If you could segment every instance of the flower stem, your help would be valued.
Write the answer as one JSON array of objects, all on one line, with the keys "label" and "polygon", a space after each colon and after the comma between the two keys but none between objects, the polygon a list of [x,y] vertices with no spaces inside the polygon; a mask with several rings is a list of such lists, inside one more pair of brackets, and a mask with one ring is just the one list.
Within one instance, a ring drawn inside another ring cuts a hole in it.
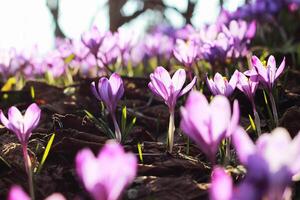
[{"label": "flower stem", "polygon": [[174,135],[175,127],[174,116],[174,112],[173,110],[171,111],[170,112],[169,124],[168,135],[168,140],[167,144],[169,153],[173,153],[172,152],[174,141]]},{"label": "flower stem", "polygon": [[115,136],[117,141],[120,142],[121,142],[122,138],[120,129],[118,124],[116,118],[115,114],[112,114],[112,118],[115,130]]},{"label": "flower stem", "polygon": [[225,152],[224,165],[225,166],[229,164],[230,164],[231,157],[230,150],[231,139],[230,138],[226,138],[225,141],[226,141],[225,146],[226,144],[225,148]]},{"label": "flower stem", "polygon": [[258,136],[262,135],[261,134],[261,131],[260,118],[257,112],[254,103],[253,106],[253,110],[254,118],[256,129]]},{"label": "flower stem", "polygon": [[271,91],[269,93],[271,105],[273,114],[274,120],[276,127],[278,126],[278,115],[275,101],[274,97]]},{"label": "flower stem", "polygon": [[34,200],[35,198],[34,192],[33,177],[31,163],[30,157],[28,155],[27,144],[23,144],[22,147],[23,145],[23,152],[25,167],[28,177],[29,188],[30,192],[31,200]]}]

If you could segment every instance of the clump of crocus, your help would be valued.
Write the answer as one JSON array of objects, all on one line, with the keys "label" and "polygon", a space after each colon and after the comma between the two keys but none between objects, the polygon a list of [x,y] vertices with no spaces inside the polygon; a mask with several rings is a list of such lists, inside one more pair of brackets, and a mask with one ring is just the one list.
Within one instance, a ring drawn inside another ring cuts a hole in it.
[{"label": "clump of crocus", "polygon": [[117,140],[117,141],[121,142],[122,137],[120,129],[118,123],[117,124],[116,114],[115,114],[117,106],[117,102],[121,99],[124,93],[124,87],[122,78],[116,73],[113,73],[108,80],[106,77],[102,77],[99,81],[98,83],[98,87],[96,87],[96,83],[94,82],[91,83],[91,87],[92,91],[95,96],[99,101],[103,101],[112,118],[114,124],[115,132],[115,136]]},{"label": "clump of crocus", "polygon": [[[24,192],[20,186],[15,185],[15,186],[12,187],[9,192],[8,197],[7,199],[10,200],[30,200],[30,197]],[[45,200],[65,200],[64,196],[63,195],[58,193],[55,193],[51,195],[46,198]]]},{"label": "clump of crocus", "polygon": [[258,76],[250,76],[249,78],[244,74],[240,72],[238,74],[238,81],[237,88],[245,94],[249,100],[252,106],[254,116],[255,124],[256,129],[259,136],[261,134],[260,119],[258,113],[257,113],[255,104],[254,99],[255,93],[257,89],[258,85]]},{"label": "clump of crocus", "polygon": [[34,199],[34,194],[33,185],[32,174],[31,163],[30,158],[29,158],[27,149],[29,137],[31,136],[32,132],[32,130],[36,128],[40,119],[41,113],[41,111],[37,104],[33,103],[27,109],[23,117],[22,113],[14,106],[8,109],[8,120],[5,116],[1,110],[0,111],[0,119],[3,125],[8,129],[14,132],[16,135],[22,146],[22,148],[24,159],[25,166],[28,177],[31,198]]},{"label": "clump of crocus", "polygon": [[231,109],[229,101],[226,97],[219,95],[213,98],[210,104],[208,102],[205,96],[201,93],[196,91],[192,91],[189,95],[185,106],[181,108],[181,114],[182,118],[180,126],[182,130],[198,144],[200,148],[208,157],[213,165],[215,162],[215,155],[218,149],[219,142],[225,138],[231,135],[232,131],[235,129],[238,124],[239,118],[239,108],[237,100],[234,103],[233,109],[233,113],[231,116]]},{"label": "clump of crocus", "polygon": [[120,198],[121,194],[125,187],[129,185],[134,179],[136,175],[137,171],[137,160],[134,154],[130,153],[125,153],[124,150],[120,144],[112,141],[106,143],[96,158],[90,149],[84,149],[79,152],[76,157],[76,170],[78,175],[82,181],[86,189],[91,195],[95,200],[116,200]]},{"label": "clump of crocus", "polygon": [[256,187],[263,196],[256,199],[284,199],[283,195],[285,191],[291,184],[293,175],[300,173],[300,133],[292,140],[288,132],[283,128],[276,128],[270,133],[266,133],[260,136],[256,142],[256,146],[252,141],[243,128],[238,128],[236,132],[232,135],[234,145],[241,163],[246,166],[247,170],[246,180]]},{"label": "clump of crocus", "polygon": [[184,88],[183,87],[184,84],[186,79],[186,74],[185,70],[181,69],[177,70],[171,79],[170,75],[167,70],[160,66],[155,69],[154,73],[150,73],[150,78],[151,82],[148,85],[148,86],[154,94],[161,97],[165,102],[169,109],[170,115],[168,135],[168,140],[169,152],[173,152],[172,151],[174,140],[174,134],[175,128],[174,119],[174,115],[176,103],[178,98],[183,95],[187,93],[194,85],[196,81],[196,77],[194,77],[192,81]]},{"label": "clump of crocus", "polygon": [[227,97],[231,97],[230,96],[234,91],[236,87],[238,79],[238,71],[236,70],[229,81],[228,81],[226,77],[223,77],[220,73],[216,73],[213,80],[208,78],[206,80],[208,86],[213,95],[223,95]]},{"label": "clump of crocus", "polygon": [[251,63],[252,61],[253,70],[251,70],[252,74],[251,75],[257,76],[259,77],[259,81],[267,90],[269,94],[273,113],[274,120],[276,125],[278,125],[278,117],[277,110],[273,94],[272,95],[272,90],[274,86],[276,80],[280,75],[283,71],[285,67],[285,57],[278,68],[277,70],[276,63],[275,59],[273,55],[271,55],[268,59],[266,67],[256,56],[252,56]]}]

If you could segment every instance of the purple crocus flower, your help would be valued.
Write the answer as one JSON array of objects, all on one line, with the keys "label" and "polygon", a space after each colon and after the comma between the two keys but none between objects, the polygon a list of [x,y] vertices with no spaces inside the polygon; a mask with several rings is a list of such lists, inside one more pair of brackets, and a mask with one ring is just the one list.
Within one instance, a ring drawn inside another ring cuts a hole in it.
[{"label": "purple crocus flower", "polygon": [[284,199],[282,197],[285,190],[292,183],[292,176],[300,172],[300,133],[292,140],[288,132],[283,128],[277,128],[272,131],[271,134],[267,133],[264,134],[259,137],[255,145],[241,126],[233,135],[233,143],[236,149],[240,162],[247,167],[247,174],[246,179],[250,181],[260,190],[263,197],[259,199]]},{"label": "purple crocus flower", "polygon": [[218,73],[215,74],[214,79],[215,80],[209,79],[207,77],[206,81],[209,88],[213,95],[223,95],[227,97],[229,97],[234,91],[236,87],[238,80],[238,73],[237,69],[231,77],[230,81],[228,83],[228,80],[220,74]]},{"label": "purple crocus flower", "polygon": [[120,198],[121,194],[125,187],[129,185],[134,179],[136,175],[137,171],[137,160],[134,154],[130,153],[125,153],[121,145],[115,142],[108,142],[99,153],[96,158],[90,149],[84,149],[79,152],[76,157],[76,170],[78,175],[82,181],[86,189],[91,195],[95,200],[116,200]]},{"label": "purple crocus flower", "polygon": [[21,113],[15,106],[11,107],[8,112],[8,120],[5,116],[1,110],[0,111],[0,119],[3,125],[8,129],[14,132],[19,140],[21,144],[27,146],[28,140],[32,133],[32,130],[35,129],[38,124],[40,118],[41,112],[40,108],[36,105],[38,104],[32,103],[27,109],[24,116]]},{"label": "purple crocus flower", "polygon": [[189,95],[185,107],[181,107],[181,114],[182,118],[180,126],[182,130],[198,144],[200,148],[208,157],[213,165],[215,161],[215,155],[217,151],[219,143],[226,137],[230,136],[232,132],[238,124],[239,118],[239,108],[237,100],[234,103],[232,116],[231,111],[229,100],[225,97],[221,95],[218,95],[214,97],[210,104],[208,102],[205,96],[201,93],[196,91],[192,91]]},{"label": "purple crocus flower", "polygon": [[[15,185],[10,189],[9,194],[7,200],[30,200],[30,198],[23,190],[20,186]],[[64,196],[63,195],[58,193],[54,193],[46,198],[45,200],[65,200]]]},{"label": "purple crocus flower", "polygon": [[195,62],[198,55],[198,46],[192,41],[185,42],[184,40],[177,39],[175,48],[173,49],[173,53],[176,59],[185,66],[187,67],[191,67],[194,62]]},{"label": "purple crocus flower", "polygon": [[276,105],[274,97],[272,93],[272,89],[274,85],[275,81],[280,75],[283,71],[285,67],[285,57],[283,60],[280,65],[278,69],[276,67],[276,62],[274,56],[271,55],[268,60],[267,62],[267,66],[264,65],[256,56],[252,56],[251,62],[252,62],[253,69],[248,71],[251,77],[252,76],[258,76],[259,80],[259,82],[267,88],[270,98],[274,120],[277,127],[278,125],[278,117]]},{"label": "purple crocus flower", "polygon": [[27,147],[29,138],[32,134],[32,130],[36,128],[40,119],[41,113],[41,109],[34,103],[29,106],[25,112],[24,117],[21,113],[16,107],[10,107],[8,111],[8,120],[5,116],[2,111],[1,109],[0,112],[0,119],[3,125],[8,129],[14,132],[16,135],[22,146],[23,156],[24,158],[25,168],[28,175],[28,179],[31,197],[34,199],[34,195],[33,184],[32,176],[31,161],[28,155]]},{"label": "purple crocus flower", "polygon": [[246,95],[249,100],[250,100],[251,104],[254,104],[254,98],[256,90],[258,86],[258,77],[256,76],[250,76],[250,78],[246,77],[246,75],[240,72],[238,74],[238,79],[237,88]]},{"label": "purple crocus flower", "polygon": [[97,54],[100,47],[105,37],[106,33],[104,32],[100,32],[97,27],[94,26],[90,31],[83,33],[81,39],[82,43],[86,46],[95,57],[97,57]]},{"label": "purple crocus flower", "polygon": [[124,93],[124,87],[122,78],[116,73],[113,73],[108,80],[106,77],[102,77],[99,81],[98,83],[98,87],[97,88],[95,82],[91,82],[91,89],[94,95],[99,101],[103,101],[105,105],[112,117],[114,123],[115,129],[116,138],[120,143],[121,139],[121,132],[118,125],[116,118],[115,112],[117,107],[117,103],[122,97]]},{"label": "purple crocus flower", "polygon": [[181,69],[177,70],[171,79],[170,75],[167,70],[160,66],[155,69],[154,73],[150,73],[150,78],[151,82],[148,85],[148,86],[152,92],[156,95],[161,97],[165,102],[169,109],[170,115],[169,125],[168,138],[169,152],[172,152],[174,136],[175,127],[174,120],[174,113],[177,100],[179,97],[185,94],[195,85],[196,81],[196,77],[194,77],[192,81],[184,88],[183,87],[184,84],[186,79],[186,74],[185,70]]},{"label": "purple crocus flower", "polygon": [[246,95],[250,102],[252,106],[256,128],[258,135],[262,134],[261,133],[260,120],[260,118],[256,110],[256,108],[254,100],[255,93],[258,86],[258,76],[254,75],[249,77],[249,78],[243,73],[239,72],[238,75],[238,79],[237,88]]},{"label": "purple crocus flower", "polygon": [[251,70],[257,73],[256,74],[259,78],[260,83],[261,83],[270,91],[271,91],[274,85],[275,80],[278,78],[283,71],[285,67],[285,57],[278,68],[277,70],[276,63],[275,59],[273,55],[271,55],[268,60],[266,66],[260,61],[258,57],[254,56],[252,56],[251,62],[254,70]]},{"label": "purple crocus flower", "polygon": [[170,77],[169,73],[164,67],[158,66],[153,73],[150,74],[150,80],[151,80],[148,86],[155,95],[159,96],[164,100],[170,111],[170,112],[174,112],[175,107],[177,99],[181,96],[185,94],[195,85],[196,81],[196,77],[194,77],[192,81],[185,87],[183,88],[186,78],[186,73],[184,69],[180,69],[176,71],[172,78]]}]

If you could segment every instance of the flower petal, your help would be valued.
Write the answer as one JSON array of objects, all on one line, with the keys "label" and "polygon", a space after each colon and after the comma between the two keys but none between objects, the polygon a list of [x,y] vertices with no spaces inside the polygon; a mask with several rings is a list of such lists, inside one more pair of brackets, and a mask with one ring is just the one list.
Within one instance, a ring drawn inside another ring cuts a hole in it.
[{"label": "flower petal", "polygon": [[217,143],[221,141],[225,136],[227,129],[231,119],[230,120],[231,114],[231,110],[229,101],[226,97],[221,95],[216,95],[213,99],[210,104],[210,111],[211,123],[210,128],[212,140],[216,142]]},{"label": "flower petal", "polygon": [[285,58],[284,58],[277,70],[275,76],[275,80],[278,78],[283,71],[285,67]]},{"label": "flower petal", "polygon": [[213,170],[211,178],[212,179],[211,183],[210,194],[210,199],[213,200],[231,200],[233,195],[233,185],[232,178],[227,174],[223,168],[219,167],[215,167]]},{"label": "flower petal", "polygon": [[95,82],[94,80],[91,84],[91,90],[94,96],[100,101],[101,101],[101,97],[100,97],[96,88]]},{"label": "flower petal", "polygon": [[26,141],[27,141],[31,134],[31,131],[36,128],[40,119],[41,113],[41,111],[37,104],[33,103],[27,109],[24,116],[24,127],[26,135]]},{"label": "flower petal", "polygon": [[112,96],[113,96],[115,100],[119,100],[123,96],[124,92],[123,80],[122,79],[117,73],[114,73],[110,76],[109,81],[112,91]]},{"label": "flower petal", "polygon": [[244,164],[247,164],[248,158],[255,153],[256,150],[255,146],[250,138],[242,127],[238,127],[236,131],[234,132],[232,136],[233,142],[234,145],[240,161]]},{"label": "flower petal", "polygon": [[9,192],[8,196],[8,200],[30,200],[30,198],[23,190],[20,186],[16,186],[16,185],[12,187]]},{"label": "flower petal", "polygon": [[181,96],[185,94],[192,89],[192,88],[195,84],[197,79],[196,76],[195,76],[191,82],[187,85],[186,84],[185,88],[182,89],[178,96]]},{"label": "flower petal", "polygon": [[258,57],[254,56],[253,57],[252,55],[251,62],[253,66],[256,70],[259,75],[263,78],[264,82],[267,82],[268,84],[269,80],[269,76],[268,78],[266,67],[264,67],[262,63],[259,59]]},{"label": "flower petal", "polygon": [[186,78],[186,73],[184,69],[178,69],[175,73],[172,78],[172,83],[174,87],[174,91],[176,94],[176,92],[180,93],[179,92],[182,88],[185,82]]}]

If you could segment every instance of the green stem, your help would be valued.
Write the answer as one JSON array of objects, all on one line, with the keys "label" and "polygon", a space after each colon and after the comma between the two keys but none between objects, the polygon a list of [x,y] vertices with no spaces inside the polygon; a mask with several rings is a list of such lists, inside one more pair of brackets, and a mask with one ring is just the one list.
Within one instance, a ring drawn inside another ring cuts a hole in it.
[{"label": "green stem", "polygon": [[34,200],[35,199],[34,188],[33,181],[33,177],[31,163],[30,157],[28,155],[27,144],[23,144],[22,147],[23,145],[23,152],[25,167],[28,177],[29,188],[30,192],[31,200]]},{"label": "green stem", "polygon": [[269,93],[271,105],[273,114],[274,120],[276,127],[278,126],[278,115],[275,101],[274,97],[271,91]]},{"label": "green stem", "polygon": [[112,114],[112,118],[115,130],[115,136],[117,141],[120,142],[121,142],[122,138],[120,129],[118,124],[116,118],[115,114]]},{"label": "green stem", "polygon": [[172,153],[174,141],[174,135],[175,127],[174,116],[174,112],[173,110],[171,111],[170,112],[169,124],[168,135],[168,142],[167,144],[169,148],[169,153]]},{"label": "green stem", "polygon": [[253,99],[249,100],[251,101],[253,111],[255,124],[257,133],[259,137],[261,135],[261,131],[260,118],[256,110],[256,107]]},{"label": "green stem", "polygon": [[225,166],[229,164],[230,164],[231,157],[230,152],[230,148],[231,140],[230,138],[226,138],[225,141],[226,141],[225,146],[226,144],[225,148],[225,152],[224,165]]},{"label": "green stem", "polygon": [[253,111],[255,124],[258,136],[260,136],[261,135],[261,131],[260,118],[256,110],[255,105],[253,105]]}]

